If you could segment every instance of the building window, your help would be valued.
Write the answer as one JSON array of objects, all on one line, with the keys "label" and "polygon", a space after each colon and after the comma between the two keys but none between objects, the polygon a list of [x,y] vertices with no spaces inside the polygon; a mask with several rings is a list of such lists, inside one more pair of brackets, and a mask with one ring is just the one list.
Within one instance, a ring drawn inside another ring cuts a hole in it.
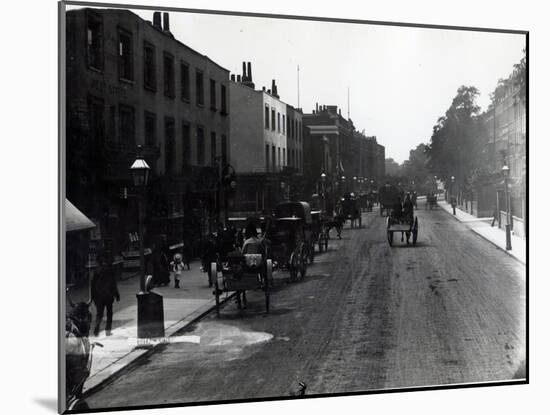
[{"label": "building window", "polygon": [[103,100],[93,97],[89,97],[88,102],[88,118],[90,129],[90,138],[91,142],[103,145],[104,141],[105,122],[104,121],[104,104]]},{"label": "building window", "polygon": [[221,140],[221,152],[222,164],[224,167],[227,163],[227,139],[226,135],[222,135]]},{"label": "building window", "polygon": [[269,130],[269,107],[266,103],[264,111],[265,115],[264,120],[265,118],[265,129]]},{"label": "building window", "polygon": [[291,139],[294,139],[294,120],[290,119],[290,135]]},{"label": "building window", "polygon": [[156,145],[156,114],[146,111],[145,110],[144,117],[144,121],[145,141],[146,145],[151,147]]},{"label": "building window", "polygon": [[272,145],[272,164],[271,162],[272,167],[272,171],[275,172],[276,170],[276,152],[275,147],[276,146]]},{"label": "building window", "polygon": [[87,14],[87,59],[88,67],[99,70],[103,70],[103,24],[102,17],[92,13]]},{"label": "building window", "polygon": [[210,80],[210,109],[214,111],[216,110],[216,84],[215,80],[211,79]]},{"label": "building window", "polygon": [[223,115],[227,115],[227,110],[226,91],[226,87],[225,85],[221,85],[221,114]]},{"label": "building window", "polygon": [[180,67],[181,71],[181,98],[186,101],[190,101],[190,83],[189,66],[185,63],[181,63]]},{"label": "building window", "polygon": [[281,123],[280,114],[281,113],[277,112],[277,130],[279,134],[281,131]]},{"label": "building window", "polygon": [[119,143],[120,143],[126,146],[135,145],[135,115],[134,108],[129,106],[123,105],[119,105]]},{"label": "building window", "polygon": [[190,130],[190,126],[187,122],[182,122],[182,139],[183,157],[182,157],[184,165],[189,165],[191,161],[191,153]]},{"label": "building window", "polygon": [[132,37],[130,33],[119,28],[118,35],[119,75],[119,79],[133,81],[133,60],[132,41]]},{"label": "building window", "polygon": [[200,165],[204,165],[205,157],[205,150],[204,135],[204,131],[203,127],[197,127],[197,164]]},{"label": "building window", "polygon": [[287,166],[286,155],[286,150],[287,149],[283,148],[283,160],[282,162],[283,168],[286,164]]},{"label": "building window", "polygon": [[175,88],[174,86],[175,82],[174,57],[170,54],[164,52],[164,95],[173,98],[175,97]]},{"label": "building window", "polygon": [[269,172],[269,146],[267,143],[265,146],[265,158],[266,168],[266,172]]},{"label": "building window", "polygon": [[286,133],[285,128],[285,116],[283,113],[282,119],[282,123],[283,135],[287,134]]},{"label": "building window", "polygon": [[202,72],[197,70],[196,73],[196,103],[201,106],[204,105],[204,83],[203,74]]},{"label": "building window", "polygon": [[287,136],[290,137],[291,130],[290,123],[290,118],[287,118],[287,126],[286,133],[287,131]]},{"label": "building window", "polygon": [[210,149],[210,158],[211,166],[216,166],[216,134],[215,132],[211,132]]},{"label": "building window", "polygon": [[176,156],[175,145],[175,125],[174,118],[170,117],[165,117],[165,168],[166,174],[171,175],[175,174],[175,170],[176,165],[175,160]]},{"label": "building window", "polygon": [[278,170],[280,170],[281,164],[281,150],[279,146],[277,149],[277,164]]},{"label": "building window", "polygon": [[275,131],[276,126],[275,123],[275,109],[272,108],[271,111],[271,127],[272,131]]},{"label": "building window", "polygon": [[156,71],[155,50],[154,46],[148,43],[144,43],[144,86],[149,89],[156,90]]}]

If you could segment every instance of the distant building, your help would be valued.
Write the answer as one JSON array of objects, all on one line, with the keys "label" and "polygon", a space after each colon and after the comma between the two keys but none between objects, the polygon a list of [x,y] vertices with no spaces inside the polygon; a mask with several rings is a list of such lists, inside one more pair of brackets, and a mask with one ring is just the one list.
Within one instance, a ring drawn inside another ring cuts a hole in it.
[{"label": "distant building", "polygon": [[275,80],[273,80],[271,89],[256,90],[252,77],[252,66],[243,62],[243,75],[231,75],[230,92],[232,113],[231,120],[231,163],[237,174],[237,182],[236,193],[231,205],[232,214],[248,214],[271,211],[275,204],[297,192],[297,178],[302,170],[302,152],[301,111],[283,102],[279,97]]},{"label": "distant building", "polygon": [[[337,106],[329,105],[316,105],[316,109],[309,113],[303,114],[304,132],[304,153],[308,155],[304,159],[304,172],[306,187],[306,194],[320,193],[323,189],[331,198],[325,202],[329,210],[335,205],[337,197],[347,192],[357,192],[369,190],[370,181],[378,183],[384,178],[384,147],[378,144],[375,137],[367,137],[363,134],[356,131],[352,120],[344,118]],[[320,179],[323,172],[326,176],[325,183]]]},{"label": "distant building", "polygon": [[230,127],[229,72],[212,60],[175,39],[170,30],[168,14],[154,13],[152,22],[146,21],[128,10],[87,8],[67,11],[67,128],[66,132],[67,196],[88,216],[96,220],[100,246],[108,245],[117,252],[130,249],[129,235],[137,231],[137,219],[129,168],[136,155],[136,145],[143,145],[145,159],[152,168],[147,205],[146,240],[158,234],[165,235],[169,244],[181,241],[184,236],[199,237],[213,226],[223,207],[223,200],[217,194],[217,164],[228,162],[230,155]]}]

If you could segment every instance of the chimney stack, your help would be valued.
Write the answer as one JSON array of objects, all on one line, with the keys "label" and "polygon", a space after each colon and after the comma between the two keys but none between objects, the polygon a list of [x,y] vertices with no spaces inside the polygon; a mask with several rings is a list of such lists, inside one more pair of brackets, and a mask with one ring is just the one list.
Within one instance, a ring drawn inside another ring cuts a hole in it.
[{"label": "chimney stack", "polygon": [[252,75],[251,66],[251,62],[248,62],[247,65],[248,72],[247,77],[248,75],[248,80],[249,82],[253,82]]},{"label": "chimney stack", "polygon": [[267,93],[271,95],[271,90],[270,88],[267,92]]},{"label": "chimney stack", "polygon": [[242,80],[243,82],[247,81],[246,66],[246,64],[243,60],[242,65]]},{"label": "chimney stack", "polygon": [[153,26],[157,28],[162,30],[161,21],[161,13],[159,12],[154,12],[153,15]]},{"label": "chimney stack", "polygon": [[339,114],[341,117],[341,108],[339,108]]},{"label": "chimney stack", "polygon": [[262,92],[263,90],[265,93],[266,89],[264,85],[262,88]]},{"label": "chimney stack", "polygon": [[316,104],[316,112],[320,111],[319,110],[319,107],[317,102]]},{"label": "chimney stack", "polygon": [[166,32],[170,32],[169,14],[170,13],[164,12],[163,15],[163,30]]},{"label": "chimney stack", "polygon": [[233,81],[234,83],[235,79],[235,74],[231,74],[231,81]]},{"label": "chimney stack", "polygon": [[272,83],[272,93],[274,97],[279,98],[279,96],[277,90],[277,86],[275,81],[273,78]]},{"label": "chimney stack", "polygon": [[237,82],[239,82],[240,84],[241,80],[241,75],[237,75]]}]

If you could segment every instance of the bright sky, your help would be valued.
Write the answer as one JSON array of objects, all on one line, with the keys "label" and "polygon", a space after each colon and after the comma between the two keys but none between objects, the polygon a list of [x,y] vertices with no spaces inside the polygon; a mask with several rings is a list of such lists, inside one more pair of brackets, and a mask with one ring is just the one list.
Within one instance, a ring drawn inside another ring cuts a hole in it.
[{"label": "bright sky", "polygon": [[[415,28],[244,17],[220,16],[170,12],[171,31],[177,39],[209,57],[233,73],[242,74],[242,61],[251,61],[255,88],[271,88],[271,80],[276,79],[279,94],[284,102],[298,107],[297,78],[297,66],[300,66],[300,105],[306,113],[315,108],[315,103],[340,106],[343,115],[347,115],[347,91],[350,90],[350,115],[357,130],[377,136],[378,142],[386,147],[386,157],[391,157],[400,162],[408,158],[409,150],[422,142],[429,142],[434,124],[449,106],[458,88],[463,84],[476,86],[480,91],[479,104],[484,110],[489,103],[489,95],[494,89],[499,78],[507,77],[521,57],[525,42],[525,35]],[[133,11],[147,20],[152,20],[152,11]]]}]

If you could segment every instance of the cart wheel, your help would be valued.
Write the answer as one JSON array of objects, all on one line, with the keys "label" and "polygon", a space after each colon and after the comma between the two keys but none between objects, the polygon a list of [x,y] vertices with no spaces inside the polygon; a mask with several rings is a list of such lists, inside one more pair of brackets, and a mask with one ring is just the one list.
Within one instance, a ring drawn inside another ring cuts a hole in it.
[{"label": "cart wheel", "polygon": [[418,236],[418,219],[415,217],[414,225],[413,230],[413,244],[416,244]]},{"label": "cart wheel", "polygon": [[266,265],[266,281],[264,281],[265,302],[266,304],[266,314],[269,313],[270,299],[270,287],[272,280],[272,263],[271,259],[268,259]]},{"label": "cart wheel", "polygon": [[210,274],[210,278],[211,278],[210,282],[213,283],[215,297],[216,303],[216,311],[217,317],[220,317],[220,292],[218,280],[217,275],[217,264],[213,262],[211,264]]},{"label": "cart wheel", "polygon": [[297,259],[295,253],[293,252],[289,260],[289,279],[291,282],[296,280],[297,275]]},{"label": "cart wheel", "polygon": [[305,276],[307,271],[307,263],[308,265],[307,259],[308,255],[307,254],[307,248],[305,244],[302,245],[300,259],[301,257],[299,269],[300,277],[302,280]]}]

